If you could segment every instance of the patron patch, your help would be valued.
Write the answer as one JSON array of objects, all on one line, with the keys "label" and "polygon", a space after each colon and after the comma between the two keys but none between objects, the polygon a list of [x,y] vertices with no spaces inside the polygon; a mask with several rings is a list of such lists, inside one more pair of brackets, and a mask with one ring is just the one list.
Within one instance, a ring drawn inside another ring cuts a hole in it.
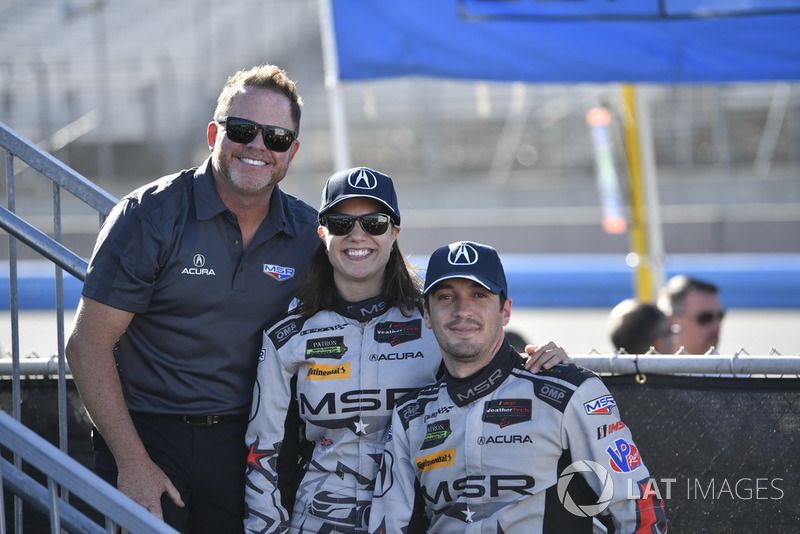
[{"label": "patron patch", "polygon": [[524,422],[531,421],[532,417],[532,399],[500,399],[487,401],[484,403],[483,422],[500,426],[501,428],[511,425]]},{"label": "patron patch", "polygon": [[310,339],[306,341],[305,359],[316,358],[324,358],[339,359],[347,352],[347,348],[344,344],[343,340],[343,336],[333,336],[333,337]]},{"label": "patron patch", "polygon": [[295,273],[295,269],[293,268],[275,265],[267,264],[263,264],[263,272],[272,277],[278,281],[284,281],[293,277]]},{"label": "patron patch", "polygon": [[421,318],[406,322],[385,322],[377,324],[374,333],[374,340],[380,343],[388,343],[392,346],[421,338],[421,333],[422,329]]},{"label": "patron patch", "polygon": [[427,425],[426,434],[420,449],[428,449],[442,445],[448,436],[452,433],[449,420],[441,420]]}]

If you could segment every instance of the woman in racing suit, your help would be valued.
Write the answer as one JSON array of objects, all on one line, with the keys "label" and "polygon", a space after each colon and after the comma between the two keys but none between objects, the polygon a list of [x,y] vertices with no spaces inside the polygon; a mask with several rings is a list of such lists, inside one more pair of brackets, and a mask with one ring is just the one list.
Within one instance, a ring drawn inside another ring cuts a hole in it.
[{"label": "woman in racing suit", "polygon": [[[334,173],[323,190],[319,233],[322,243],[310,262],[308,274],[296,297],[299,304],[289,315],[265,330],[246,441],[248,448],[245,531],[255,533],[288,532],[307,533],[365,533],[368,528],[368,512],[393,408],[405,394],[435,379],[442,357],[433,333],[422,325],[420,281],[399,250],[400,215],[393,183],[387,175],[362,167]],[[527,367],[552,366],[568,358],[561,348],[550,343],[532,353]],[[289,481],[297,448],[297,433],[304,446],[300,481]],[[301,422],[299,432],[291,423],[296,417]],[[289,457],[288,470],[282,459]]]}]

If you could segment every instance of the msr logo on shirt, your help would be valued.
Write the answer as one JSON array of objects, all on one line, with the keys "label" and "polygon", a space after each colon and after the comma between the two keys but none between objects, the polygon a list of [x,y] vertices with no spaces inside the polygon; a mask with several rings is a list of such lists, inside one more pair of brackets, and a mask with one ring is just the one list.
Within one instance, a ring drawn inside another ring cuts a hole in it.
[{"label": "msr logo on shirt", "polygon": [[286,267],[277,265],[263,264],[263,272],[272,277],[278,281],[284,281],[293,277],[295,273],[295,269],[290,267]]}]

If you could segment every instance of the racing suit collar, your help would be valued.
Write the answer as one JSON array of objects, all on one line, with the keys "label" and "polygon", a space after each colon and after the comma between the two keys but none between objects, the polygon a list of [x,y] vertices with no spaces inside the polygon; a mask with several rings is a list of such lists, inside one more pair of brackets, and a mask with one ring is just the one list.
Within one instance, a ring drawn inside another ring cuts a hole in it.
[{"label": "racing suit collar", "polygon": [[508,342],[504,341],[497,353],[489,364],[469,377],[463,378],[455,378],[445,370],[444,380],[450,397],[457,406],[462,407],[481,398],[495,391],[504,381],[514,368],[523,368],[522,358]]},{"label": "racing suit collar", "polygon": [[356,302],[350,302],[346,301],[337,295],[336,300],[333,307],[335,312],[345,317],[356,320],[360,322],[365,322],[382,315],[387,311],[388,307],[384,294]]}]

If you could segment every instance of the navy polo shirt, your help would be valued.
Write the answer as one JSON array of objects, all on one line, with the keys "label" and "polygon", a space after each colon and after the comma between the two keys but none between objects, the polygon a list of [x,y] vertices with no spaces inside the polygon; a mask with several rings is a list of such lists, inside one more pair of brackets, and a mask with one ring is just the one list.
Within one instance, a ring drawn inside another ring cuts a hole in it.
[{"label": "navy polo shirt", "polygon": [[209,159],[201,167],[161,178],[129,194],[114,208],[102,228],[90,262],[82,294],[107,305],[136,314],[114,350],[128,407],[132,411],[168,414],[247,414],[251,403],[262,329],[276,317],[284,314],[307,269],[309,258],[320,242],[317,233],[317,210],[274,187],[268,217],[262,222],[247,250],[243,249],[242,238],[235,215],[226,208],[215,189]]}]

